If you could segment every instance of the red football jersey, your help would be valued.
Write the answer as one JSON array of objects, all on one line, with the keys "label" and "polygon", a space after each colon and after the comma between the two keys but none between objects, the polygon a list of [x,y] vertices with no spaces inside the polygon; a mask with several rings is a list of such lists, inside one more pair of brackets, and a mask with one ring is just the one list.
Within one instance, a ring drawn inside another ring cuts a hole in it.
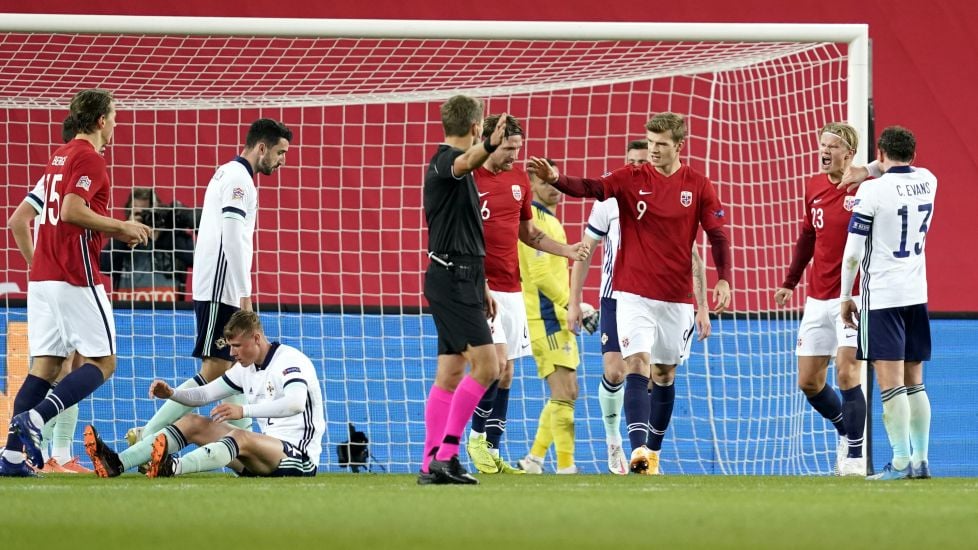
[{"label": "red football jersey", "polygon": [[[802,223],[802,231],[814,231],[816,236],[812,267],[809,272],[809,284],[808,295],[813,298],[824,300],[838,298],[840,294],[843,254],[848,234],[848,228],[855,199],[855,190],[850,192],[836,189],[836,185],[829,180],[827,174],[819,174],[812,177],[807,183],[805,197],[805,217]],[[853,292],[858,294],[858,277]]]},{"label": "red football jersey", "polygon": [[75,194],[83,198],[92,211],[103,216],[107,216],[110,187],[105,160],[87,140],[75,139],[57,149],[50,160],[44,175],[44,207],[39,220],[36,239],[36,248],[30,274],[30,281],[64,281],[76,286],[98,285],[103,283],[99,267],[99,258],[104,238],[101,233],[87,230],[76,225],[64,222],[60,219],[63,200],[68,194]]},{"label": "red football jersey", "polygon": [[661,301],[693,304],[694,299],[691,272],[691,251],[699,226],[710,229],[724,226],[725,213],[714,187],[706,177],[685,165],[668,178],[655,170],[650,163],[637,168],[625,166],[601,177],[606,197],[616,197],[618,202],[621,242],[615,265],[614,289]]},{"label": "red football jersey", "polygon": [[485,272],[490,289],[502,292],[521,292],[518,250],[519,227],[522,220],[532,220],[531,204],[532,198],[528,176],[523,170],[515,167],[511,170],[493,173],[481,166],[474,173],[480,204],[480,210],[483,222],[486,254],[485,259]]}]

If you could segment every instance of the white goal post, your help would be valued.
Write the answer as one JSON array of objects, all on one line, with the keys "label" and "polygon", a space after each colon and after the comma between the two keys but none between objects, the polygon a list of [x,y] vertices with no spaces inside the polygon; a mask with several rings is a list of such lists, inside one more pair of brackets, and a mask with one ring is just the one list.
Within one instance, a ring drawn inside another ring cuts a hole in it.
[{"label": "white goal post", "polygon": [[[490,113],[507,112],[520,119],[528,135],[522,155],[550,156],[566,173],[595,176],[623,164],[626,142],[644,137],[644,123],[653,112],[672,110],[686,116],[691,134],[682,158],[711,178],[728,210],[733,252],[734,315],[714,320],[714,334],[678,372],[676,411],[664,444],[663,467],[666,473],[829,474],[834,460],[835,431],[810,408],[796,386],[795,335],[805,285],[800,285],[792,309],[776,308],[771,296],[785,274],[797,232],[805,179],[816,171],[817,130],[828,121],[849,121],[861,134],[857,159],[866,158],[870,91],[867,25],[267,19],[0,14],[0,149],[3,155],[0,206],[9,214],[24,199],[57,143],[69,98],[78,88],[103,87],[116,95],[120,124],[106,154],[113,186],[113,213],[120,218],[132,187],[154,187],[163,202],[199,206],[213,169],[239,152],[248,123],[262,116],[283,120],[296,134],[286,167],[271,177],[260,177],[255,282],[257,305],[270,334],[305,351],[321,371],[328,424],[321,467],[340,472],[334,448],[348,437],[348,422],[368,434],[371,453],[389,472],[417,471],[423,440],[423,402],[435,370],[435,333],[421,296],[424,238],[420,196],[424,165],[442,136],[436,106],[458,92],[485,98]],[[178,300],[116,305],[120,363],[115,377],[82,406],[81,422],[93,422],[112,444],[121,445],[127,429],[148,419],[158,405],[144,397],[153,377],[179,383],[198,371],[190,355],[194,335],[193,316],[180,292]],[[0,297],[0,318],[6,355],[0,362],[0,425],[7,420],[13,394],[26,372],[23,329],[26,266],[8,234],[0,251],[0,286],[11,289]],[[598,337],[583,336],[577,410],[577,465],[585,472],[604,472],[604,432],[596,395],[602,369]],[[546,394],[531,358],[518,363],[503,454],[512,461],[527,453]],[[572,242],[580,238],[590,203],[565,198],[558,213]],[[584,299],[594,303],[598,276],[592,272]]]}]

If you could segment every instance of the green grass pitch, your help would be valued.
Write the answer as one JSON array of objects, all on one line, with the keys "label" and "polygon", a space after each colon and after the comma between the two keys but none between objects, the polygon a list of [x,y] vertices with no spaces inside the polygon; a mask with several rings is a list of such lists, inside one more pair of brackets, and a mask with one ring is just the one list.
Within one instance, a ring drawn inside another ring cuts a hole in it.
[{"label": "green grass pitch", "polygon": [[592,547],[606,549],[653,548],[939,548],[975,548],[978,543],[978,480],[950,478],[892,482],[868,482],[860,478],[684,476],[483,476],[480,486],[416,486],[414,475],[328,474],[311,479],[236,479],[215,473],[154,481],[130,474],[113,480],[52,474],[41,479],[0,479],[0,547],[5,549],[216,548],[241,549],[433,548],[563,549]]}]

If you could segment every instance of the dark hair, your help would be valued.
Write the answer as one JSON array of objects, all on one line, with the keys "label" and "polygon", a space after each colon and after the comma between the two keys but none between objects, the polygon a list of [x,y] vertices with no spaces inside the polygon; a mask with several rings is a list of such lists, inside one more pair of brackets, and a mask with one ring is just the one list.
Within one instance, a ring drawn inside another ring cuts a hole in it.
[{"label": "dark hair", "polygon": [[915,155],[916,141],[914,135],[910,130],[900,126],[891,126],[884,129],[880,135],[877,146],[879,150],[886,154],[886,157],[890,160],[898,162],[911,162]]},{"label": "dark hair", "polygon": [[457,95],[448,99],[440,108],[443,128],[446,136],[460,137],[468,135],[472,124],[480,123],[484,112],[484,103],[479,99],[463,95]]},{"label": "dark hair", "polygon": [[[505,136],[508,137],[516,135],[525,136],[524,132],[518,120],[508,114],[505,129]],[[489,138],[495,130],[496,126],[498,123],[500,115],[491,115],[484,120],[483,125],[483,138]]]},{"label": "dark hair", "polygon": [[161,204],[161,201],[153,188],[143,187],[134,187],[132,190],[124,207],[125,219],[129,219],[131,215],[132,205],[135,200],[149,200],[149,208],[153,208]]},{"label": "dark hair", "polygon": [[87,89],[76,93],[70,104],[68,121],[67,119],[64,124],[75,129],[76,133],[91,133],[96,130],[101,117],[109,115],[113,109],[114,99],[110,91],[95,89]]},{"label": "dark hair", "polygon": [[628,151],[635,150],[648,150],[648,144],[647,140],[635,140],[628,143],[626,150],[626,155]]},{"label": "dark hair", "polygon": [[252,123],[247,134],[245,144],[246,149],[254,148],[260,141],[271,146],[277,145],[281,139],[291,142],[293,137],[292,132],[282,123],[272,119],[263,118],[257,120]]},{"label": "dark hair", "polygon": [[78,133],[75,126],[74,120],[71,116],[67,116],[64,120],[62,124],[62,140],[67,143],[73,140]]}]

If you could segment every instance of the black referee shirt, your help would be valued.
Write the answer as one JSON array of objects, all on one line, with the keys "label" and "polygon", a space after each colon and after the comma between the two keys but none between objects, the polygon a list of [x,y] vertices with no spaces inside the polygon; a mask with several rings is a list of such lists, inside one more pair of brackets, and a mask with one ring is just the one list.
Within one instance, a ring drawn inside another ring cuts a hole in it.
[{"label": "black referee shirt", "polygon": [[471,173],[459,178],[454,176],[452,170],[454,160],[464,152],[446,144],[441,144],[430,162],[425,176],[423,192],[425,217],[429,230],[428,251],[451,256],[485,256],[483,228],[479,205],[478,191]]}]

